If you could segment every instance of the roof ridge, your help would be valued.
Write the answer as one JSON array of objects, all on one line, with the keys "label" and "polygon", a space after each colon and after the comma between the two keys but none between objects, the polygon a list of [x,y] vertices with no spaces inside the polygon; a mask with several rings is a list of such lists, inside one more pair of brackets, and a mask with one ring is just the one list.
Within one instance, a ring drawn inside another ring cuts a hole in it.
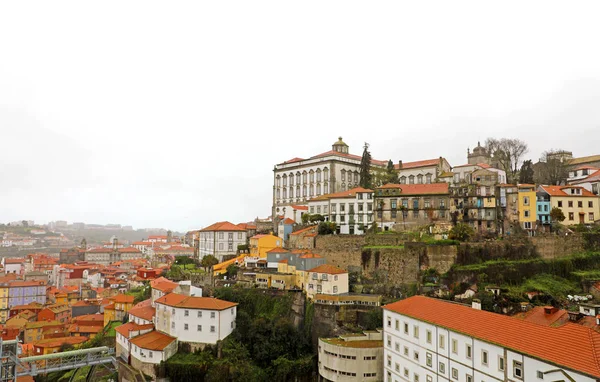
[{"label": "roof ridge", "polygon": [[594,336],[592,332],[596,333],[592,328],[588,328],[588,336],[592,345],[592,353],[593,351],[595,361],[598,368],[598,374],[600,374],[600,362],[599,351],[598,347],[600,346],[600,341],[599,336]]}]

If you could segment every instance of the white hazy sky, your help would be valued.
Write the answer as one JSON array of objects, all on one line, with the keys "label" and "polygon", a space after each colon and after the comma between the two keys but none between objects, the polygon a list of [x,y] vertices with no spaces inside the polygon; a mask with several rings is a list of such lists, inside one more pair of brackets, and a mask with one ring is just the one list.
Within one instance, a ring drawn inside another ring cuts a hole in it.
[{"label": "white hazy sky", "polygon": [[353,153],[360,154],[363,142],[370,142],[373,158],[410,161],[445,156],[453,166],[466,162],[466,149],[489,137],[518,137],[530,143],[529,157],[536,160],[546,148],[565,148],[579,156],[600,154],[600,95],[599,2],[505,1],[243,1],[102,1],[5,1],[0,4],[0,221],[32,219],[38,222],[57,220],[114,223],[185,230],[202,227],[219,220],[246,221],[270,214],[273,165],[296,156],[304,157],[327,151],[341,134]]}]

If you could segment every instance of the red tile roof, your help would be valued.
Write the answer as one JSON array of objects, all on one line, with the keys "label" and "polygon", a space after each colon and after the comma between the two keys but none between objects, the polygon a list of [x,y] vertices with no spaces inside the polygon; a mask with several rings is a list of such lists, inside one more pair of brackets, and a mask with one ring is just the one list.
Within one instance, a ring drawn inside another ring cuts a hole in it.
[{"label": "red tile roof", "polygon": [[[527,312],[521,313],[514,316],[516,318],[521,319],[525,321],[545,326],[555,326],[564,324],[568,322],[569,320],[568,312],[564,310],[560,309],[556,309],[552,307],[535,307]],[[550,314],[548,314],[544,311],[547,309],[551,309]]]},{"label": "red tile roof", "polygon": [[200,230],[200,232],[219,231],[244,231],[246,230],[238,225],[233,224],[227,221],[222,221],[224,222],[218,222],[211,225],[205,228]]},{"label": "red tile roof", "polygon": [[155,303],[159,303],[170,306],[180,308],[215,310],[223,310],[239,305],[235,303],[210,297],[202,297],[188,296],[172,293],[171,293],[156,300]]},{"label": "red tile roof", "polygon": [[33,343],[34,347],[46,348],[50,348],[59,347],[64,344],[78,345],[89,340],[83,336],[74,336],[72,337],[66,337],[54,338],[46,339],[39,341]]},{"label": "red tile roof", "polygon": [[[598,197],[595,195],[581,186],[546,186],[542,185],[541,188],[547,193],[551,196],[572,197]],[[581,190],[581,194],[572,194],[564,191],[572,188]]]},{"label": "red tile roof", "polygon": [[266,252],[269,253],[288,253],[289,251],[289,250],[279,247],[275,247],[277,248],[272,249]]},{"label": "red tile roof", "polygon": [[585,178],[576,180],[570,183],[575,184],[590,182],[593,182],[600,181],[600,170],[596,171]]},{"label": "red tile roof", "polygon": [[316,230],[316,226],[312,226],[290,233],[290,235],[298,235],[307,232]]},{"label": "red tile roof", "polygon": [[178,340],[173,337],[166,335],[156,331],[151,331],[151,332],[138,336],[130,340],[131,343],[141,348],[149,350],[161,351],[163,350],[174,341]]},{"label": "red tile roof", "polygon": [[129,338],[129,332],[132,331],[136,331],[152,329],[154,328],[154,324],[146,324],[140,325],[133,322],[128,322],[128,323],[121,325],[116,328],[115,327],[116,332],[124,336],[125,337]]},{"label": "red tile roof", "polygon": [[308,206],[302,205],[291,205],[292,209],[298,210],[302,210],[306,211],[308,210]]},{"label": "red tile roof", "polygon": [[309,270],[308,272],[318,273],[335,274],[341,274],[348,273],[348,271],[342,269],[328,264],[323,264],[321,265]]},{"label": "red tile roof", "polygon": [[318,254],[308,253],[300,256],[298,257],[302,259],[313,258],[324,258]]},{"label": "red tile roof", "polygon": [[133,303],[134,301],[134,296],[132,295],[118,294],[117,296],[113,297],[114,302],[117,303]]},{"label": "red tile roof", "polygon": [[600,334],[589,328],[576,324],[570,323],[557,327],[551,327],[535,324],[499,314],[473,309],[469,307],[422,296],[415,296],[391,304],[385,305],[383,309],[391,311],[463,334],[556,364],[572,370],[583,372],[595,378],[600,378],[600,365],[597,358],[600,353]]},{"label": "red tile roof", "polygon": [[143,306],[139,307],[134,307],[130,309],[127,313],[134,316],[142,319],[148,321],[152,322],[152,320],[155,314],[155,308],[151,306]]},{"label": "red tile roof", "polygon": [[384,185],[377,188],[378,189],[401,189],[401,195],[413,195],[436,194],[445,194],[449,193],[449,184],[447,183],[416,184],[393,184],[389,183]]},{"label": "red tile roof", "polygon": [[291,224],[295,224],[296,223],[293,219],[287,218],[280,223],[287,225]]},{"label": "red tile roof", "polygon": [[[429,166],[435,166],[439,164],[440,160],[440,158],[435,158],[437,159],[420,160],[422,161],[407,162],[402,164],[402,169],[406,169],[422,167]],[[395,164],[394,166],[396,169],[400,169],[399,164]]]},{"label": "red tile roof", "polygon": [[150,282],[151,288],[159,290],[164,293],[169,293],[173,291],[180,284],[178,284],[163,277],[160,277]]}]

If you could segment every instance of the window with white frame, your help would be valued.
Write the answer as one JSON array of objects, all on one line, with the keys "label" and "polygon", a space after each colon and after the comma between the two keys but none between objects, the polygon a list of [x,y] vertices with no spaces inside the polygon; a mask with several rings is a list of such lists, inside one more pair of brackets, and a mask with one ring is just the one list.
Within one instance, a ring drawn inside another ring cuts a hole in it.
[{"label": "window with white frame", "polygon": [[513,375],[514,377],[519,379],[523,379],[523,367],[522,362],[516,361],[517,360],[513,361]]},{"label": "window with white frame", "polygon": [[458,353],[458,341],[456,339],[452,339],[452,352],[456,354]]},{"label": "window with white frame", "polygon": [[472,357],[472,349],[471,345],[467,344],[466,345],[466,357],[469,359],[473,358]]},{"label": "window with white frame", "polygon": [[453,369],[452,367],[451,372],[452,379],[458,380],[458,369],[454,368]]},{"label": "window with white frame", "polygon": [[484,350],[482,350],[482,364],[487,366],[488,364],[488,352]]},{"label": "window with white frame", "polygon": [[441,334],[440,333],[439,338],[438,345],[440,349],[445,349],[445,335]]}]

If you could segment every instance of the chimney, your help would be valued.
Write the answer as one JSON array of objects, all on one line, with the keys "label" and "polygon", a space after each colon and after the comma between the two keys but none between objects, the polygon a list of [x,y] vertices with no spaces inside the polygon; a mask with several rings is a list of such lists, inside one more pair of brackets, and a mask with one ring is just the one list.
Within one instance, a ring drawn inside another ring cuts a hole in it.
[{"label": "chimney", "polygon": [[550,315],[556,313],[558,310],[558,308],[551,306],[545,306],[544,309],[544,314],[546,315]]},{"label": "chimney", "polygon": [[473,299],[472,302],[472,308],[477,310],[481,310],[481,301],[478,299]]},{"label": "chimney", "polygon": [[403,167],[403,165],[402,160],[399,160],[398,163],[399,169],[402,169]]}]

